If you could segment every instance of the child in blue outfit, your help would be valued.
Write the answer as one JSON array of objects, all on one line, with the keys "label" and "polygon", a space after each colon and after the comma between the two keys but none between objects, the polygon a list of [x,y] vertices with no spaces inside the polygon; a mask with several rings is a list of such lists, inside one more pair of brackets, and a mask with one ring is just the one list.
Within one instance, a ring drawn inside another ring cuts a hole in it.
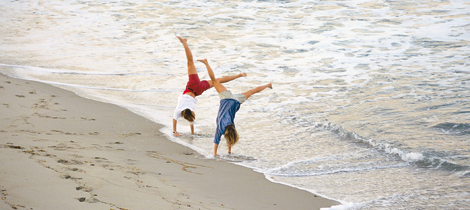
[{"label": "child in blue outfit", "polygon": [[[177,106],[175,109],[173,117],[173,136],[182,136],[177,131],[177,120],[182,117],[190,122],[191,134],[194,134],[194,126],[195,114],[194,112],[197,101],[196,96],[201,95],[205,91],[213,86],[212,81],[200,80],[195,66],[193,61],[193,57],[188,45],[187,40],[177,36],[177,37],[183,45],[187,59],[189,82],[188,80],[186,88],[184,91],[179,97]],[[241,74],[231,76],[227,76],[220,78],[216,79],[218,82],[223,83],[228,82],[237,78],[246,76],[246,73],[239,73]]]},{"label": "child in blue outfit", "polygon": [[272,85],[271,83],[261,86],[255,88],[240,94],[233,94],[228,90],[216,79],[212,69],[209,65],[207,59],[202,60],[198,60],[206,65],[208,72],[214,87],[217,91],[221,100],[216,122],[217,122],[217,126],[216,133],[214,139],[214,156],[218,158],[217,151],[221,136],[224,135],[227,142],[228,148],[228,153],[231,154],[231,148],[238,140],[238,134],[235,128],[234,122],[235,114],[239,109],[241,104],[252,95],[261,91],[268,87],[272,89]]}]

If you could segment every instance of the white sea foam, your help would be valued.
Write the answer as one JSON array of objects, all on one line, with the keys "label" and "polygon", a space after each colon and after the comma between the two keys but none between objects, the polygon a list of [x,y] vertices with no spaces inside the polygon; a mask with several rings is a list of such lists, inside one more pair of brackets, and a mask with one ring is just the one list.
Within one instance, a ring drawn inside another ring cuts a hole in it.
[{"label": "white sea foam", "polygon": [[360,209],[361,207],[361,205],[359,205],[352,203],[345,202],[340,205],[336,205],[329,208],[320,208],[320,210],[344,210],[348,209],[351,210],[356,209]]}]

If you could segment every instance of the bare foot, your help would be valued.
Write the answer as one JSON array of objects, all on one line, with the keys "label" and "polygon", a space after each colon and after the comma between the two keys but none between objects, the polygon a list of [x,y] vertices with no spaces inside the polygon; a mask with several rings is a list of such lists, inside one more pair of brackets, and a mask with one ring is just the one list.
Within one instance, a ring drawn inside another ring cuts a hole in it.
[{"label": "bare foot", "polygon": [[248,75],[244,72],[243,72],[239,74],[239,77],[246,77]]},{"label": "bare foot", "polygon": [[207,59],[198,59],[200,60],[196,60],[205,64],[209,63],[208,62]]},{"label": "bare foot", "polygon": [[181,43],[186,44],[187,43],[187,39],[184,39],[178,36],[177,37],[180,41]]}]

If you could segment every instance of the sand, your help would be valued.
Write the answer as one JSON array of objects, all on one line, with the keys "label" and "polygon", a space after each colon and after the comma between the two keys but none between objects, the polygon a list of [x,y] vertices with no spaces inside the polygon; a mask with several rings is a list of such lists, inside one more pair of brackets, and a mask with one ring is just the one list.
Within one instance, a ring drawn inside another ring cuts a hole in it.
[{"label": "sand", "polygon": [[143,209],[318,209],[340,204],[306,191],[268,181],[263,174],[219,159],[210,159],[203,157],[190,149],[170,141],[159,131],[159,125],[118,106],[82,98],[71,92],[45,84],[31,81],[14,79],[0,74],[0,114],[0,189],[1,193],[0,209],[130,209],[134,210]]}]

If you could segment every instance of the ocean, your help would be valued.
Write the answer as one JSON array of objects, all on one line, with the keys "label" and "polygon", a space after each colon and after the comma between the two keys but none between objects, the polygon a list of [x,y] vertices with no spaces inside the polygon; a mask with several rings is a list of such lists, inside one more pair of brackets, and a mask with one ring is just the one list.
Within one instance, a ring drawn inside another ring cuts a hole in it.
[{"label": "ocean", "polygon": [[[176,36],[187,38],[195,60],[207,58],[218,78],[245,72],[249,75],[224,84],[231,92],[241,92],[272,81],[273,87],[250,97],[238,110],[235,121],[240,137],[239,143],[232,148],[232,156],[228,154],[224,140],[218,150],[222,159],[262,172],[269,180],[309,191],[343,203],[330,209],[469,209],[470,203],[470,2],[465,0],[330,0],[241,0],[235,1],[213,0],[199,1],[101,0],[61,1],[55,0],[0,0],[0,71],[12,77],[43,82],[72,91],[83,97],[119,105],[164,126],[161,131],[171,140],[196,150],[202,157],[211,158],[219,100],[214,88],[197,97],[195,135],[190,135],[189,123],[180,118],[177,129],[184,136],[177,138],[172,136],[172,116],[178,97],[184,90],[187,80],[187,66],[183,47]],[[200,79],[209,79],[204,64],[196,63]]]}]

